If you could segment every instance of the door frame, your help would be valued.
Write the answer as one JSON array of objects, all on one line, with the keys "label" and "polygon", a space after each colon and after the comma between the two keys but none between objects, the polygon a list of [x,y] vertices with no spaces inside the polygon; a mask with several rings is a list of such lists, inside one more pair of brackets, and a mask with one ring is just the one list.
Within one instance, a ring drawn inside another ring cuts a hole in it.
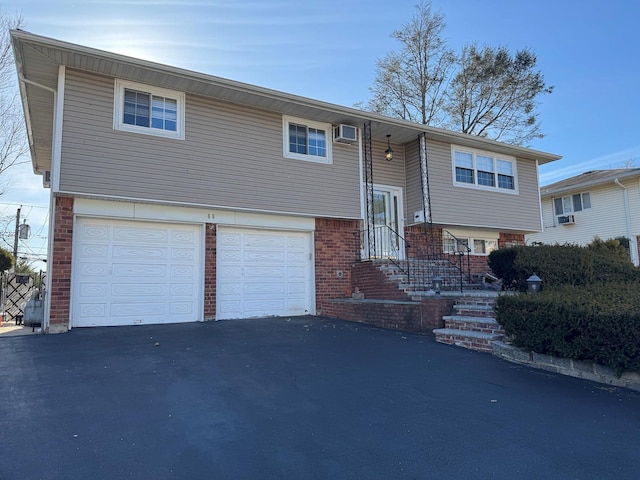
[{"label": "door frame", "polygon": [[[376,192],[382,192],[389,195],[389,198],[392,204],[389,209],[393,219],[390,223],[392,224],[391,228],[395,230],[397,234],[404,238],[404,230],[405,220],[404,216],[403,189],[402,187],[379,184],[374,183],[373,188],[374,196]],[[369,254],[367,241],[363,241],[361,251],[362,258],[372,258]],[[397,245],[397,259],[401,260],[404,259],[406,254],[404,245]],[[368,219],[364,210],[362,213],[365,228],[363,232],[364,236],[368,234]],[[366,186],[364,196],[366,203]],[[380,257],[377,251],[375,257]],[[379,248],[376,245],[376,250]]]}]

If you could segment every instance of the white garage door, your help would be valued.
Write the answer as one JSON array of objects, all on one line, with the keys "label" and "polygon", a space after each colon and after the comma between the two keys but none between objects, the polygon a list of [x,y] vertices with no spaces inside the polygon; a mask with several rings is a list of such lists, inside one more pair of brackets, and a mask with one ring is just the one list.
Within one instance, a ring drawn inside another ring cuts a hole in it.
[{"label": "white garage door", "polygon": [[217,299],[216,303],[217,319],[248,318],[252,317],[302,315],[313,313],[314,292],[313,287],[313,262],[311,252],[311,233],[307,232],[269,231],[223,227],[219,227],[216,240],[217,254]]},{"label": "white garage door", "polygon": [[201,251],[202,231],[200,226],[92,218],[78,218],[75,226],[72,280],[72,316],[71,323],[73,327],[171,323],[202,320],[202,279],[203,263]]}]

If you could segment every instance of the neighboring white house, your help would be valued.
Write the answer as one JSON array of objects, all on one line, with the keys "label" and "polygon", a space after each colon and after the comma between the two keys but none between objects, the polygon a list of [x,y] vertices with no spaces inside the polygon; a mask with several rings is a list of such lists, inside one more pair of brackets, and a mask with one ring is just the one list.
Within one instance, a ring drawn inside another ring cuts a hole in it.
[{"label": "neighboring white house", "polygon": [[568,244],[587,245],[597,236],[603,240],[619,237],[627,237],[630,242],[630,257],[635,266],[639,265],[638,238],[640,234],[640,168],[617,169],[589,171],[577,176],[542,187],[540,191],[541,195],[543,232],[525,235],[527,244],[538,242],[546,244]]}]

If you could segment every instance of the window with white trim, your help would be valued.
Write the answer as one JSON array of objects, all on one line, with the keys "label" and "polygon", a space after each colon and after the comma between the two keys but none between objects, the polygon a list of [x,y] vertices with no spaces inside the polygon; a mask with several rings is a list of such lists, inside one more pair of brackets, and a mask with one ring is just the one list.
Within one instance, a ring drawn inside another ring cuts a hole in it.
[{"label": "window with white trim", "polygon": [[515,158],[460,147],[452,146],[453,177],[455,186],[459,186],[513,193],[517,193],[516,162]]},{"label": "window with white trim", "polygon": [[284,149],[283,153],[286,158],[290,158],[330,164],[332,163],[331,134],[331,125],[293,117],[283,116],[283,141]]},{"label": "window with white trim", "polygon": [[567,196],[554,198],[553,200],[555,215],[558,216],[570,214],[591,208],[590,192],[585,192]]},{"label": "window with white trim", "polygon": [[445,237],[444,242],[443,249],[445,253],[454,254],[465,254],[469,253],[472,255],[487,255],[498,248],[498,239],[478,238],[471,237],[459,238]]},{"label": "window with white trim", "polygon": [[117,79],[115,83],[114,106],[114,129],[178,139],[184,139],[184,121],[185,97],[184,93]]}]

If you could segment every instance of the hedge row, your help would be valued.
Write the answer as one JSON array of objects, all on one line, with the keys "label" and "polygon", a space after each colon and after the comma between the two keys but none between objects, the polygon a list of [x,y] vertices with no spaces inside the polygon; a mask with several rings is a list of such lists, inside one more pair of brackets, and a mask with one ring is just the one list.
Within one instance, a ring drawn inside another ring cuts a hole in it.
[{"label": "hedge row", "polygon": [[525,291],[527,287],[526,279],[535,273],[543,280],[543,288],[564,285],[575,286],[625,282],[632,282],[640,284],[640,272],[631,262],[624,244],[619,238],[605,241],[597,239],[588,246],[560,245],[520,246],[496,250],[489,255],[489,265],[494,274],[503,280],[503,287],[510,290]]},{"label": "hedge row", "polygon": [[615,369],[619,374],[628,370],[640,371],[640,290],[637,284],[619,283],[615,284],[582,286],[578,288],[567,286],[548,289],[536,295],[500,296],[496,308],[496,318],[508,334],[513,336],[515,345],[540,353],[581,360],[589,360]]}]

